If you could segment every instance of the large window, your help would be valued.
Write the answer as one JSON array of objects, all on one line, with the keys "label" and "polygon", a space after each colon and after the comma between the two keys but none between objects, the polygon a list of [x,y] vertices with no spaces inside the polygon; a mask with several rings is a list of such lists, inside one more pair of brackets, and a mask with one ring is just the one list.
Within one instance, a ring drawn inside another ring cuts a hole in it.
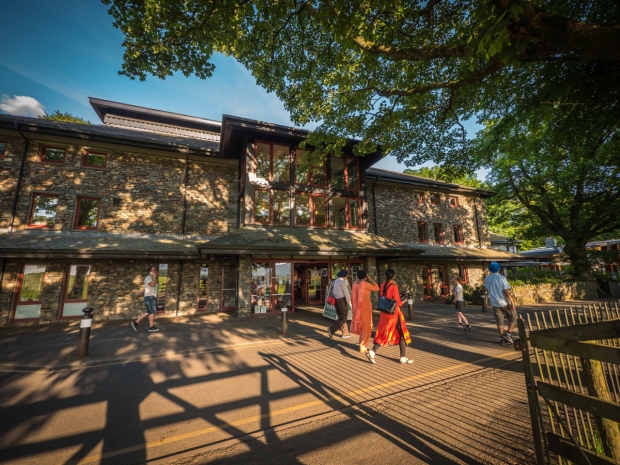
[{"label": "large window", "polygon": [[87,306],[91,269],[91,265],[69,265],[68,270],[68,275],[66,278],[66,286],[63,303],[62,314],[62,318],[70,318],[81,317],[83,308]]},{"label": "large window", "polygon": [[444,241],[443,224],[441,223],[434,223],[433,226],[434,238],[434,242],[438,244],[442,244]]},{"label": "large window", "polygon": [[306,150],[296,149],[295,160],[295,180],[296,184],[324,187],[326,186],[326,163],[316,156],[311,152]]},{"label": "large window", "polygon": [[41,146],[40,159],[41,162],[50,163],[54,163],[61,164],[65,162],[66,149],[64,148],[55,147]]},{"label": "large window", "polygon": [[82,197],[78,197],[77,202],[74,229],[85,230],[96,230],[99,222],[100,202],[100,198]]},{"label": "large window", "polygon": [[274,190],[272,194],[272,198],[273,224],[278,225],[290,225],[290,195],[288,191]]},{"label": "large window", "polygon": [[290,196],[288,191],[280,190],[276,190],[256,189],[254,196],[254,223],[281,225],[290,225]]},{"label": "large window", "polygon": [[105,168],[107,163],[107,154],[103,153],[91,152],[89,151],[84,154],[82,161],[83,166],[87,167],[96,168]]},{"label": "large window", "polygon": [[424,243],[428,242],[428,239],[427,226],[426,222],[417,222],[418,240],[419,242]]},{"label": "large window", "polygon": [[28,227],[37,228],[51,228],[54,224],[56,216],[56,211],[58,203],[58,196],[43,194],[34,194],[31,209],[30,217],[28,223]]},{"label": "large window", "polygon": [[257,142],[255,146],[256,150],[256,174],[257,178],[262,178],[271,182],[282,183],[290,183],[290,150],[288,146],[268,143],[264,142]]},{"label": "large window", "polygon": [[237,295],[237,267],[225,266],[222,269],[222,283],[221,306],[221,310],[226,311],[235,310],[237,303],[236,297]]},{"label": "large window", "polygon": [[157,313],[165,313],[167,290],[167,285],[169,280],[168,275],[168,264],[159,264],[158,270],[159,270],[157,290],[157,300],[156,309]]},{"label": "large window", "polygon": [[295,197],[295,224],[298,226],[304,226],[325,227],[327,224],[327,197],[322,194],[297,193]]},{"label": "large window", "polygon": [[199,281],[199,285],[198,306],[197,311],[208,311],[208,273],[209,271],[208,264],[200,264]]},{"label": "large window", "polygon": [[359,163],[357,157],[344,155],[342,157],[330,156],[331,172],[331,178],[332,188],[335,189],[360,190],[359,170]]},{"label": "large window", "polygon": [[463,235],[462,226],[460,225],[453,225],[453,228],[454,240],[456,244],[461,244],[464,242],[463,239]]},{"label": "large window", "polygon": [[17,297],[14,310],[13,319],[17,320],[22,319],[38,319],[40,314],[46,266],[42,265],[22,265],[21,272],[18,277]]},{"label": "large window", "polygon": [[333,215],[333,226],[337,228],[359,229],[362,227],[361,216],[361,199],[348,197],[332,197]]}]

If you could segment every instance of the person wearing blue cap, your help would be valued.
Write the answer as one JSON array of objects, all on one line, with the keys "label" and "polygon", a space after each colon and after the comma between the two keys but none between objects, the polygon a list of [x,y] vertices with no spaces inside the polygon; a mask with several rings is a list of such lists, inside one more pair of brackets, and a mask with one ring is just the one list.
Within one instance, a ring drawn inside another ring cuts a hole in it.
[{"label": "person wearing blue cap", "polygon": [[[511,334],[516,324],[517,316],[515,301],[510,291],[511,287],[506,278],[499,273],[500,269],[500,265],[496,262],[491,262],[488,268],[491,274],[484,278],[485,287],[488,292],[491,304],[500,336],[500,344],[513,344]],[[504,318],[508,317],[508,328],[506,332],[504,329]]]}]

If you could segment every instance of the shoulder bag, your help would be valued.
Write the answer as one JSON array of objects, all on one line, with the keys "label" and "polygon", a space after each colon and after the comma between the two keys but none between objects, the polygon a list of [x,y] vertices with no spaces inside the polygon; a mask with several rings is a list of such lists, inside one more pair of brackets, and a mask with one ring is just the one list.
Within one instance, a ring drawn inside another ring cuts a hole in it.
[{"label": "shoulder bag", "polygon": [[384,289],[384,294],[380,298],[378,304],[378,310],[389,314],[394,314],[397,304],[396,300],[392,299],[388,299],[385,295],[389,287],[393,283],[387,283]]},{"label": "shoulder bag", "polygon": [[334,297],[333,292],[334,282],[332,282],[330,287],[329,294],[327,298],[327,303],[330,305],[335,307],[336,302],[336,298]]}]

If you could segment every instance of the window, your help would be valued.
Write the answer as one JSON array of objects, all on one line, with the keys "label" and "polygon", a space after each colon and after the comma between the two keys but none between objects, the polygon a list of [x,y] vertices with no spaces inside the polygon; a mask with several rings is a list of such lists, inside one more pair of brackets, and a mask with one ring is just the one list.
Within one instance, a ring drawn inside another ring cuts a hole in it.
[{"label": "window", "polygon": [[327,227],[327,197],[323,195],[313,195],[312,198],[313,202],[312,209],[313,212],[312,217],[312,225],[316,227]]},{"label": "window", "polygon": [[295,162],[295,182],[299,184],[325,187],[326,181],[326,166],[325,162],[314,156],[312,152],[300,149],[296,149]]},{"label": "window", "polygon": [[91,270],[91,265],[69,265],[68,272],[66,279],[66,287],[64,297],[61,318],[70,318],[81,317],[83,314],[82,309],[87,305],[89,285]]},{"label": "window", "polygon": [[159,270],[157,290],[157,298],[156,309],[157,313],[164,313],[165,311],[167,290],[168,278],[168,264],[159,264]]},{"label": "window", "polygon": [[449,196],[449,205],[452,207],[458,207],[459,203],[459,200],[457,196]]},{"label": "window", "polygon": [[107,163],[107,154],[104,153],[90,152],[89,151],[84,154],[82,162],[83,166],[87,167],[98,168],[105,168]]},{"label": "window", "polygon": [[58,196],[43,194],[34,194],[32,204],[30,217],[28,223],[28,227],[35,228],[49,228],[53,227],[55,221],[57,205],[58,205]]},{"label": "window", "polygon": [[467,266],[465,265],[458,265],[458,270],[459,276],[464,284],[469,282],[468,277],[468,273]]},{"label": "window", "polygon": [[435,243],[440,244],[444,243],[443,230],[443,224],[441,223],[434,223],[433,225],[434,235],[434,239]]},{"label": "window", "polygon": [[296,193],[295,198],[295,225],[300,226],[327,227],[327,196],[320,194]]},{"label": "window", "polygon": [[462,226],[460,225],[453,225],[454,240],[456,244],[462,244],[463,242],[463,237]]},{"label": "window", "polygon": [[256,189],[254,192],[254,223],[269,224],[270,222],[270,191],[263,189]]},{"label": "window", "polygon": [[221,311],[235,310],[237,302],[236,298],[237,292],[237,267],[225,266],[222,269],[222,278]]},{"label": "window", "polygon": [[4,141],[0,141],[0,158],[2,158],[4,157],[6,153],[7,143]]},{"label": "window", "polygon": [[333,225],[337,228],[359,229],[362,227],[361,216],[361,199],[348,197],[333,197],[332,203],[333,207]]},{"label": "window", "polygon": [[336,189],[359,190],[359,163],[357,157],[344,155],[340,157],[331,156],[330,160],[331,168],[331,178],[332,188]]},{"label": "window", "polygon": [[252,263],[251,306],[251,313],[259,314],[262,313],[267,313],[271,311],[271,303],[270,298],[271,292],[271,268],[269,263]]},{"label": "window", "polygon": [[256,149],[256,177],[265,179],[271,182],[286,183],[290,183],[290,150],[288,146],[267,143],[261,142],[257,142],[255,147]]},{"label": "window", "polygon": [[301,226],[311,226],[310,203],[310,194],[306,194],[296,193],[295,210],[296,214],[295,221],[296,225]]},{"label": "window", "polygon": [[96,198],[80,197],[77,200],[76,216],[75,218],[74,229],[87,230],[96,230],[98,225],[100,206],[100,199]]},{"label": "window", "polygon": [[273,210],[273,224],[278,225],[290,225],[290,196],[288,191],[274,190],[272,194],[273,196],[273,200],[272,204]]},{"label": "window", "polygon": [[432,270],[430,265],[424,264],[421,266],[422,270],[423,292],[425,298],[431,298],[434,294],[433,287]]},{"label": "window", "polygon": [[420,192],[414,192],[414,200],[418,203],[423,203],[424,201],[424,194]]},{"label": "window", "polygon": [[43,291],[46,266],[42,265],[22,265],[21,272],[18,277],[17,297],[13,317],[14,320],[23,319],[38,319],[40,315],[40,311],[42,302],[42,293]]},{"label": "window", "polygon": [[440,194],[436,193],[431,193],[430,196],[430,200],[431,204],[439,204],[440,202]]},{"label": "window", "polygon": [[427,226],[426,222],[418,222],[417,225],[418,237],[418,241],[422,243],[427,243],[428,241]]},{"label": "window", "polygon": [[208,311],[208,270],[209,272],[208,264],[200,264],[199,281],[198,307],[197,310],[200,311]]},{"label": "window", "polygon": [[290,196],[288,191],[276,190],[256,189],[254,192],[254,222],[262,224],[290,225]]},{"label": "window", "polygon": [[66,149],[64,148],[41,146],[40,160],[41,162],[62,164],[65,162]]}]

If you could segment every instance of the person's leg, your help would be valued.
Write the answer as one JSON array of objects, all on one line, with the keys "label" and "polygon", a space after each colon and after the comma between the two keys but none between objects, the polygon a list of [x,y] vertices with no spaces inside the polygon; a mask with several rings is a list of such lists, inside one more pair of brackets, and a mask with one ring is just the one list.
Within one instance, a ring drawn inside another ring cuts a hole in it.
[{"label": "person's leg", "polygon": [[346,306],[346,298],[336,299],[335,310],[336,308],[337,318],[333,325],[330,328],[330,333],[333,335],[342,328],[344,322],[345,324],[347,315],[346,312],[343,316],[341,301],[342,302],[343,300]]},{"label": "person's leg", "polygon": [[135,322],[138,323],[148,316],[149,314],[146,312],[144,312],[141,316],[136,319]]},{"label": "person's leg", "polygon": [[459,318],[459,323],[464,322],[468,327],[469,325],[469,324],[465,316],[460,312],[461,311],[457,312],[458,320]]},{"label": "person's leg", "polygon": [[514,311],[511,307],[508,312],[508,332],[510,335],[513,331],[517,321],[518,316],[515,308]]},{"label": "person's leg", "polygon": [[504,316],[503,309],[497,307],[493,307],[493,310],[500,338],[503,336],[504,332]]},{"label": "person's leg", "polygon": [[396,326],[397,331],[399,335],[399,339],[400,357],[402,359],[406,357],[406,343],[400,321],[397,321]]},{"label": "person's leg", "polygon": [[150,327],[153,327],[154,325],[155,318],[155,314],[149,314],[149,319]]}]

